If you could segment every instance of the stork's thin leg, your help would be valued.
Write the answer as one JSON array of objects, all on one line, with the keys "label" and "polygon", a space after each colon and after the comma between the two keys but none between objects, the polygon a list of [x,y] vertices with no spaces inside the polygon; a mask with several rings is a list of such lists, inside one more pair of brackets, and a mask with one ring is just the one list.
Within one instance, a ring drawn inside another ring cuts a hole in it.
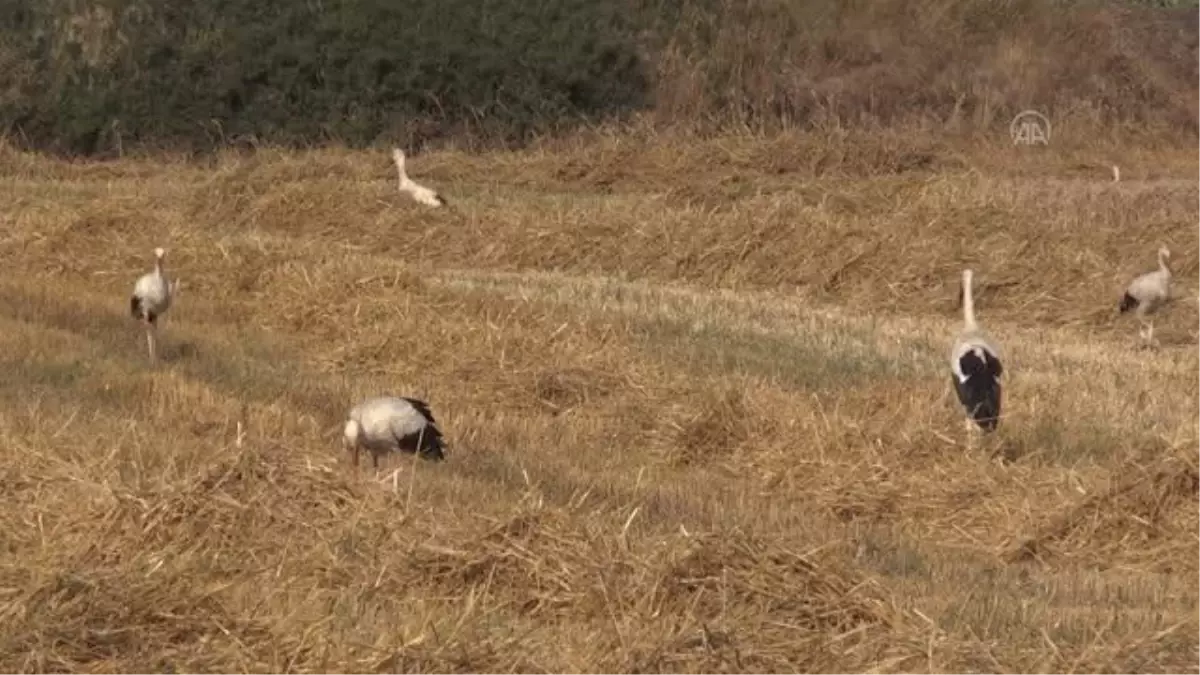
[{"label": "stork's thin leg", "polygon": [[157,359],[157,355],[155,331],[154,326],[148,322],[145,325],[147,345],[149,359],[153,364]]},{"label": "stork's thin leg", "polygon": [[967,447],[973,449],[976,447],[979,434],[979,430],[978,428],[971,418],[967,417],[964,421],[967,438]]},{"label": "stork's thin leg", "polygon": [[352,463],[355,468],[359,467],[359,456],[360,448],[356,443],[353,447],[351,452],[352,456]]},{"label": "stork's thin leg", "polygon": [[1140,346],[1143,348],[1150,348],[1154,346],[1153,327],[1153,320],[1146,317],[1139,317],[1141,324],[1139,331],[1139,337],[1141,342]]}]

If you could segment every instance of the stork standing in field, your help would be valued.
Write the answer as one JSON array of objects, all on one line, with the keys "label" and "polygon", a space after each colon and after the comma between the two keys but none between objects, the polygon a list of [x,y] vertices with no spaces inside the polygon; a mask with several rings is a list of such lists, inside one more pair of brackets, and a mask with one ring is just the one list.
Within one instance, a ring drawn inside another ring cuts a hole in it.
[{"label": "stork standing in field", "polygon": [[400,148],[393,148],[393,158],[398,174],[398,186],[400,191],[408,193],[416,202],[432,207],[445,207],[447,203],[441,195],[435,191],[419,184],[409,178],[406,171],[406,159],[405,154]]},{"label": "stork standing in field", "polygon": [[1142,326],[1138,335],[1149,344],[1153,344],[1153,320],[1147,316],[1154,312],[1170,299],[1170,289],[1172,274],[1168,265],[1170,250],[1164,246],[1158,249],[1158,269],[1138,276],[1128,285],[1119,305],[1119,313],[1124,314],[1133,309]]},{"label": "stork standing in field", "polygon": [[973,429],[972,422],[984,432],[991,432],[997,428],[1001,411],[1002,391],[1000,380],[1003,370],[997,348],[975,320],[972,285],[973,277],[972,269],[965,269],[962,275],[961,298],[964,324],[954,344],[951,357],[952,380],[959,400],[966,410],[968,416],[966,423],[969,429]]},{"label": "stork standing in field", "polygon": [[390,452],[400,451],[419,454],[423,458],[435,461],[444,460],[444,445],[442,435],[426,402],[408,397],[379,397],[362,402],[351,409],[344,427],[344,446],[352,455],[354,467],[358,467],[360,448],[366,448],[372,455],[373,467],[377,469],[380,457]]},{"label": "stork standing in field", "polygon": [[130,301],[131,315],[143,323],[145,330],[149,357],[152,362],[157,361],[156,332],[157,321],[170,307],[176,285],[169,281],[164,272],[163,264],[165,256],[164,248],[154,248],[155,262],[155,271],[143,275],[136,281]]}]

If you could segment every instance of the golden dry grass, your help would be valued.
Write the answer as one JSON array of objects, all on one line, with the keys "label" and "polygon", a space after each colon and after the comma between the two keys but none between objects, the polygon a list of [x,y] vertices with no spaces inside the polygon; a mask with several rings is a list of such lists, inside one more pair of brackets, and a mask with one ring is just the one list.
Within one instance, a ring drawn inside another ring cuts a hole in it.
[{"label": "golden dry grass", "polygon": [[[0,668],[11,671],[1197,671],[1197,183],[1195,151],[1065,144],[1026,152],[977,142],[950,143],[883,133],[873,136],[680,139],[599,138],[509,154],[414,156],[412,175],[446,192],[456,208],[431,212],[395,194],[386,152],[230,153],[205,166],[164,158],[77,165],[5,150],[2,170],[0,448],[5,504],[0,519]],[[954,298],[963,265],[977,269],[980,318],[1001,343],[1010,371],[1000,434],[970,449],[950,389],[945,355],[959,322]],[[379,477],[351,471],[337,441],[344,412],[360,397],[388,392],[429,399],[451,446],[444,464],[397,459]],[[1136,326],[1115,310],[1123,282],[1151,267],[1160,241],[1173,247],[1177,299],[1156,323],[1161,349],[1135,350]],[[184,288],[163,324],[164,363],[150,367],[126,298],[159,244]],[[1124,181],[1112,184],[1107,168],[1119,155]]]}]

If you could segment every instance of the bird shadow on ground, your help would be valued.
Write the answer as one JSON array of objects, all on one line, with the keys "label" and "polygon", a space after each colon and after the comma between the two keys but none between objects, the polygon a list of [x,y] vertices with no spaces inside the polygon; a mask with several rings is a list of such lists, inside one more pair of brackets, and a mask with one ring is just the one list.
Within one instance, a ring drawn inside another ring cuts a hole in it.
[{"label": "bird shadow on ground", "polygon": [[190,359],[194,359],[200,357],[201,351],[197,343],[186,340],[177,341],[165,340],[160,338],[158,345],[158,355],[161,360],[167,362],[173,362]]},{"label": "bird shadow on ground", "polygon": [[1016,442],[1012,439],[997,439],[993,443],[990,449],[990,455],[992,459],[998,460],[1006,464],[1014,463],[1028,455],[1030,451],[1026,445]]},{"label": "bird shadow on ground", "polygon": [[1159,348],[1168,348],[1172,349],[1185,348],[1195,348],[1197,345],[1196,337],[1180,331],[1161,331],[1156,330],[1154,337],[1156,343]]}]

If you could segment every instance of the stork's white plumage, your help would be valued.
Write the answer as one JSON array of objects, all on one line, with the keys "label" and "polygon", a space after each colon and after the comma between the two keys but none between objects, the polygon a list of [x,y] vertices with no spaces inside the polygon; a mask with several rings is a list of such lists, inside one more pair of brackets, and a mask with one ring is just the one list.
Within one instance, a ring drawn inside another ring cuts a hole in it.
[{"label": "stork's white plumage", "polygon": [[966,410],[968,426],[973,422],[985,432],[993,431],[997,428],[1001,411],[1002,391],[1000,380],[1003,370],[998,350],[987,334],[979,326],[975,318],[972,287],[973,273],[969,268],[963,271],[961,293],[963,308],[964,325],[954,344],[951,355],[952,380],[959,400]]},{"label": "stork's white plumage", "polygon": [[142,322],[145,328],[149,358],[153,361],[157,360],[156,335],[157,320],[170,308],[175,285],[169,281],[164,272],[165,250],[160,247],[154,250],[155,260],[155,270],[145,274],[136,281],[130,301],[131,315]]},{"label": "stork's white plumage", "polygon": [[1138,276],[1128,285],[1119,305],[1119,313],[1123,314],[1133,310],[1142,326],[1139,335],[1149,343],[1153,343],[1153,321],[1147,317],[1170,299],[1170,290],[1172,274],[1168,264],[1170,256],[1170,250],[1164,246],[1158,249],[1158,269]]},{"label": "stork's white plumage", "polygon": [[380,456],[392,452],[419,453],[421,457],[436,461],[444,459],[444,448],[443,437],[426,402],[416,399],[404,397],[378,397],[362,402],[351,409],[344,427],[344,446],[352,455],[354,465],[359,466],[359,449],[364,448],[372,453],[373,467],[378,468]]},{"label": "stork's white plumage", "polygon": [[405,153],[396,147],[393,151],[393,159],[397,169],[399,191],[408,193],[416,202],[432,207],[444,207],[447,203],[443,197],[435,191],[419,184],[409,178],[406,171],[406,160]]}]

